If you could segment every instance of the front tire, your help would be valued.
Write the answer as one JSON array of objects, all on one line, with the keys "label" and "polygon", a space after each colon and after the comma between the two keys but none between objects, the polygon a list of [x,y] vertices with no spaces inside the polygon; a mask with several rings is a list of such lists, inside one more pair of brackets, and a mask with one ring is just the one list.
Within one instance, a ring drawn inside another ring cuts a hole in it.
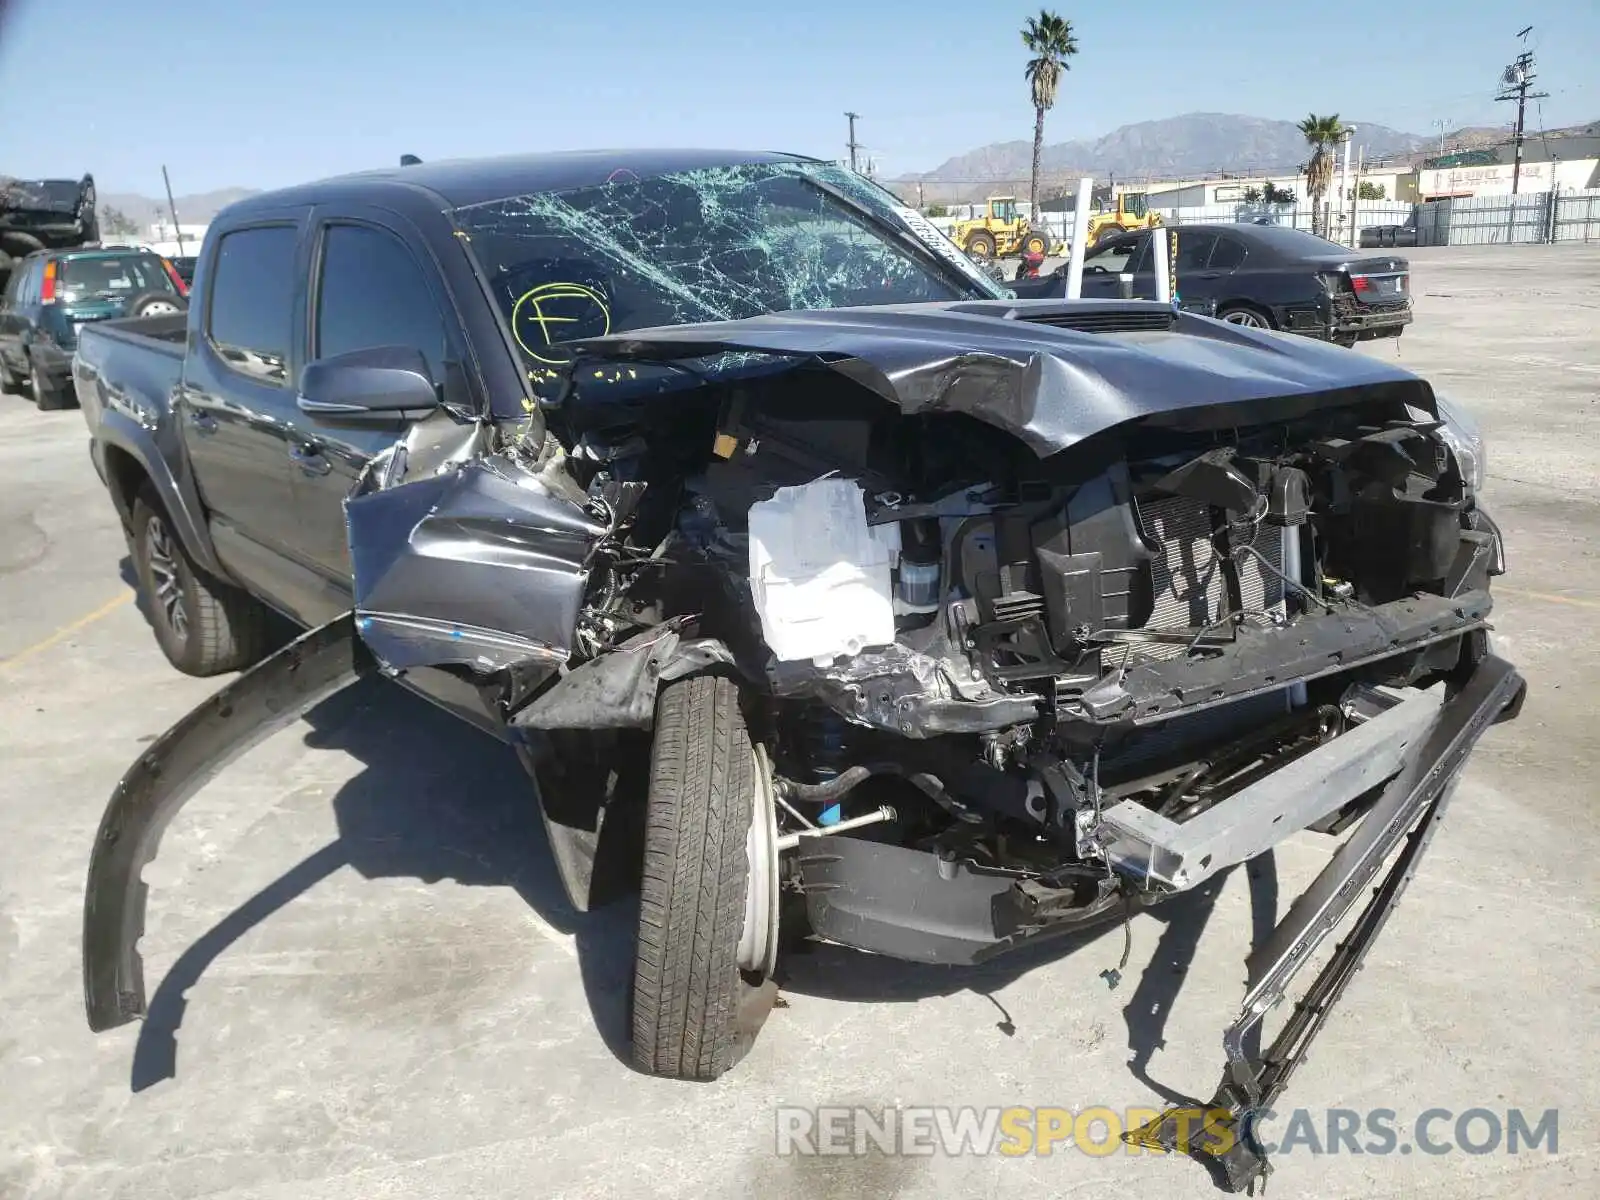
[{"label": "front tire", "polygon": [[147,487],[134,503],[132,548],[136,578],[158,644],[171,664],[187,675],[205,677],[252,666],[265,655],[269,640],[268,611],[258,601],[233,587],[203,576],[190,558],[154,493]]},{"label": "front tire", "polygon": [[966,242],[966,251],[970,256],[981,259],[992,259],[996,253],[996,241],[990,233],[980,231],[971,235]]},{"label": "front tire", "polygon": [[713,1080],[727,1072],[747,1051],[771,1001],[772,983],[755,986],[738,964],[752,861],[747,852],[759,780],[755,752],[742,714],[736,684],[723,676],[703,675],[676,681],[663,688],[658,699],[650,778],[633,995],[633,1055],[636,1066],[649,1073],[680,1079]]},{"label": "front tire", "polygon": [[1024,240],[1022,249],[1024,254],[1034,254],[1045,255],[1049,249],[1045,238],[1039,234],[1031,234]]}]

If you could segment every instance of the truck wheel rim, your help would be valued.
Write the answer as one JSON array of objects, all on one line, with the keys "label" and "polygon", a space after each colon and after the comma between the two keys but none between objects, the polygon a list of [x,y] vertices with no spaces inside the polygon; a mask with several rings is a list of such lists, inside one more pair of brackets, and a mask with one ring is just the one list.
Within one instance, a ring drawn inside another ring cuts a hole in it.
[{"label": "truck wheel rim", "polygon": [[740,968],[770,979],[775,967],[778,943],[779,915],[779,885],[776,816],[770,763],[763,747],[754,747],[755,794],[752,798],[752,815],[746,846],[748,866],[744,919],[737,951],[737,961]]},{"label": "truck wheel rim", "polygon": [[163,520],[153,515],[148,521],[146,534],[147,554],[156,600],[164,622],[179,639],[187,639],[187,615],[172,540]]},{"label": "truck wheel rim", "polygon": [[1265,322],[1256,314],[1246,311],[1235,311],[1227,314],[1222,318],[1226,322],[1253,328],[1266,328]]}]

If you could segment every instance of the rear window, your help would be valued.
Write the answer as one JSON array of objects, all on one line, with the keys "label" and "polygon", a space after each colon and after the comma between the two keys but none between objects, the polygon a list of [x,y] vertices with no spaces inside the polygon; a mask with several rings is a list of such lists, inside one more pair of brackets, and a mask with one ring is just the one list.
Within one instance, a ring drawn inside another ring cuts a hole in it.
[{"label": "rear window", "polygon": [[96,298],[127,297],[150,291],[175,292],[174,285],[159,258],[148,254],[131,255],[76,257],[59,260],[57,267],[58,286],[66,302]]}]

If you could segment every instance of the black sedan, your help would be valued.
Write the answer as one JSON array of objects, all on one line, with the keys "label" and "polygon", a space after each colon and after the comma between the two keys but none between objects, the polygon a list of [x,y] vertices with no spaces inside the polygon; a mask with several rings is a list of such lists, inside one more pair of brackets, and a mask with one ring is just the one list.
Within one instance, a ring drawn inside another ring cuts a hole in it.
[{"label": "black sedan", "polygon": [[[1199,224],[1157,229],[1159,236],[1177,235],[1177,292],[1183,308],[1214,308],[1215,316],[1235,324],[1298,333],[1349,345],[1361,340],[1398,336],[1413,319],[1407,259],[1392,256],[1370,257],[1305,232],[1283,227],[1251,224]],[[1082,296],[1155,298],[1149,231],[1137,231],[1101,240],[1085,257]],[[1020,298],[1064,297],[1067,271],[1065,264],[1049,274],[1008,284]]]}]

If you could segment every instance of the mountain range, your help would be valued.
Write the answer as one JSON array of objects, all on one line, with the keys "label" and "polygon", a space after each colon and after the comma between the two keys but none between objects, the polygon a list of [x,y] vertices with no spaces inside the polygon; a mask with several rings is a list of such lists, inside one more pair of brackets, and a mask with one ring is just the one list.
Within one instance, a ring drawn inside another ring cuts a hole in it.
[{"label": "mountain range", "polygon": [[[134,193],[110,193],[102,191],[97,194],[97,206],[101,214],[102,226],[106,225],[105,213],[114,209],[140,228],[141,233],[147,230],[154,221],[171,221],[165,197],[152,197]],[[174,201],[180,223],[187,225],[207,224],[224,206],[256,193],[259,189],[231,187],[213,191],[175,196]]]},{"label": "mountain range", "polygon": [[[1054,188],[1085,174],[1098,178],[1153,179],[1222,173],[1296,171],[1310,153],[1294,122],[1223,113],[1191,113],[1164,119],[1123,125],[1100,138],[1047,143],[1042,151],[1042,175]],[[927,200],[965,199],[967,191],[980,196],[989,185],[1003,183],[1025,190],[1031,171],[1031,140],[992,143],[950,158],[929,172],[900,175],[886,182],[893,184],[923,184]],[[1387,157],[1410,161],[1436,150],[1439,137],[1412,133],[1354,120],[1356,145],[1364,148],[1367,161]],[[235,187],[176,197],[175,204],[183,224],[204,224],[226,205],[258,190]],[[116,209],[142,228],[168,214],[164,199],[132,193],[101,193],[100,209]],[[1445,133],[1443,141],[1449,148],[1467,148],[1508,140],[1507,130],[1497,127],[1466,127]],[[1543,136],[1596,131],[1592,126],[1549,131]]]},{"label": "mountain range", "polygon": [[[1202,112],[1124,125],[1097,139],[1047,143],[1041,151],[1042,174],[1167,178],[1218,172],[1292,170],[1305,161],[1310,151],[1295,122],[1231,114]],[[1017,140],[990,144],[951,158],[929,172],[903,176],[906,181],[954,183],[1026,178],[1031,172],[1032,141]],[[1367,159],[1423,154],[1438,144],[1438,137],[1404,132],[1380,125],[1354,121],[1356,145],[1364,147]],[[1471,145],[1505,136],[1503,129],[1471,127],[1445,134],[1447,144]]]}]

